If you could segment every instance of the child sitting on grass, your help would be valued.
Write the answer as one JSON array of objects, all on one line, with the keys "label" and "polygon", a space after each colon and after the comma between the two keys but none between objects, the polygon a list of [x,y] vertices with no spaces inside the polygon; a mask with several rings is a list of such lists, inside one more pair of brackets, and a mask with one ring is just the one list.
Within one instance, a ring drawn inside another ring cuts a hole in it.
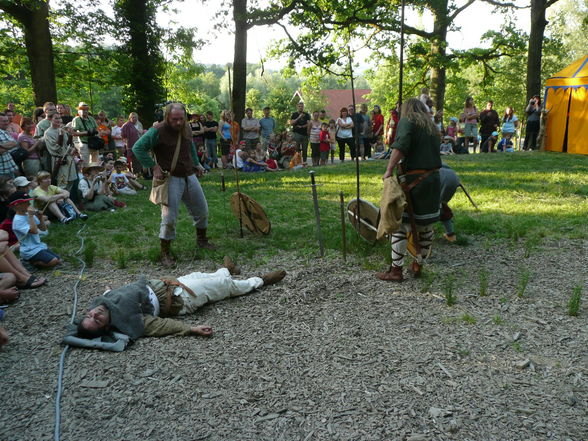
[{"label": "child sitting on grass", "polygon": [[28,261],[33,265],[37,267],[48,268],[61,264],[61,258],[56,254],[48,249],[47,245],[40,240],[40,235],[47,235],[47,230],[43,216],[36,217],[38,211],[29,205],[32,199],[27,193],[21,192],[16,192],[8,198],[8,206],[12,208],[15,212],[12,228],[20,243],[20,253],[21,259]]},{"label": "child sitting on grass", "polygon": [[129,180],[124,172],[125,167],[126,169],[126,164],[120,161],[114,161],[114,171],[110,175],[110,180],[116,194],[134,195],[138,192],[132,188],[130,186]]},{"label": "child sitting on grass", "polygon": [[443,155],[450,155],[454,154],[452,138],[449,136],[445,136],[443,141],[444,142],[440,144],[440,154]]}]

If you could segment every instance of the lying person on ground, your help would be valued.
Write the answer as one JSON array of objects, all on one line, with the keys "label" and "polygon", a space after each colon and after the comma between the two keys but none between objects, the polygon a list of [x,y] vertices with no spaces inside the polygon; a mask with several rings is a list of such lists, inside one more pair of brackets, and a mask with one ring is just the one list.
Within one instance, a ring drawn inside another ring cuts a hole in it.
[{"label": "lying person on ground", "polygon": [[213,331],[210,325],[193,326],[167,317],[191,314],[204,305],[231,297],[245,295],[260,287],[274,284],[282,280],[286,275],[286,271],[274,271],[259,277],[253,277],[243,280],[236,280],[231,276],[241,273],[229,257],[224,257],[224,267],[213,273],[194,272],[176,279],[171,277],[148,280],[143,276],[138,281],[114,290],[108,291],[94,300],[83,318],[78,320],[77,327],[72,326],[64,342],[69,344],[115,350],[104,346],[85,345],[81,339],[100,339],[95,342],[110,341],[101,337],[109,336],[118,339],[128,337],[131,342],[141,337],[175,335],[194,335],[211,336]]},{"label": "lying person on ground", "polygon": [[29,205],[32,199],[27,193],[19,192],[14,192],[8,199],[8,206],[12,208],[16,213],[14,217],[12,227],[14,232],[20,243],[20,255],[22,259],[28,261],[33,265],[39,267],[53,267],[62,263],[59,256],[52,251],[48,249],[47,245],[40,240],[40,235],[47,235],[47,229],[44,219],[42,215],[37,216],[40,212]]},{"label": "lying person on ground", "polygon": [[79,217],[81,220],[85,220],[89,217],[80,211],[70,198],[70,195],[68,191],[57,186],[51,184],[51,176],[49,172],[42,171],[37,174],[37,180],[38,186],[29,194],[35,198],[35,207],[43,213],[47,210],[51,214],[57,218],[62,223],[67,223]]}]

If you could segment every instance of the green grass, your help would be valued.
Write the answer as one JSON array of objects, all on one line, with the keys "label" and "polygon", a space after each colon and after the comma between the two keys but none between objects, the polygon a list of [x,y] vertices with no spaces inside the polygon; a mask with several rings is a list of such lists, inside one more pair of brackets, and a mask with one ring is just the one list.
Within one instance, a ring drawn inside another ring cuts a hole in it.
[{"label": "green grass", "polygon": [[457,301],[457,297],[455,293],[455,277],[452,275],[448,275],[442,283],[442,287],[446,303],[449,306],[453,306]]},{"label": "green grass", "polygon": [[525,269],[522,269],[520,274],[519,279],[517,290],[517,296],[520,298],[524,297],[530,278],[531,274],[529,270]]},{"label": "green grass", "polygon": [[[470,240],[486,240],[493,245],[498,239],[512,242],[524,240],[528,255],[546,238],[587,238],[585,220],[588,216],[588,156],[537,152],[487,155],[467,155],[444,158],[445,162],[456,170],[462,182],[480,208],[476,211],[459,188],[450,204],[455,215],[454,222],[460,244],[467,246]],[[255,262],[278,253],[282,250],[293,252],[301,258],[318,256],[319,248],[316,238],[314,213],[308,173],[309,169],[293,172],[287,171],[274,173],[240,174],[241,191],[251,196],[264,207],[272,224],[270,236],[258,237],[245,230],[243,240],[239,236],[239,222],[230,210],[230,196],[236,190],[234,173],[225,172],[227,191],[221,193],[220,172],[210,173],[201,180],[209,205],[209,237],[220,247],[215,253],[195,249],[192,223],[184,207],[181,208],[177,229],[177,238],[172,247],[174,255],[184,261],[210,257],[218,261],[226,253]],[[158,234],[161,210],[148,201],[148,193],[144,191],[135,196],[120,197],[129,206],[114,213],[104,212],[90,215],[85,235],[95,243],[95,257],[132,267],[134,263],[157,260],[159,255]],[[355,165],[349,162],[341,165],[315,168],[323,237],[327,254],[342,252],[339,192],[343,191],[346,202],[356,197],[355,182]],[[363,242],[347,222],[347,252],[363,257],[364,267],[372,269],[389,257],[389,245],[385,243],[373,245]],[[381,177],[385,168],[385,161],[367,161],[361,163],[361,197],[378,205],[382,187]],[[72,254],[80,246],[75,234],[81,223],[77,221],[67,225],[53,225],[46,242],[61,255]]]},{"label": "green grass", "polygon": [[485,269],[481,269],[479,275],[479,295],[481,296],[485,296],[488,294],[489,276],[489,271]]},{"label": "green grass", "polygon": [[477,323],[477,319],[473,316],[467,313],[465,313],[461,316],[461,320],[465,323],[470,324],[475,324]]},{"label": "green grass", "polygon": [[582,289],[582,285],[576,285],[573,289],[572,294],[568,302],[568,315],[573,316],[577,316],[580,308],[581,303]]}]

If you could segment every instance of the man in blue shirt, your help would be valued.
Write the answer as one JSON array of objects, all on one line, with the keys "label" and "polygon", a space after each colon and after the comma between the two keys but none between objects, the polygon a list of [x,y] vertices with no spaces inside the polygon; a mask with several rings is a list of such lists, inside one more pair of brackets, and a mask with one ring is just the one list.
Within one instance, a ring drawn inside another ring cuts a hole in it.
[{"label": "man in blue shirt", "polygon": [[263,110],[264,117],[260,119],[259,123],[261,127],[261,140],[263,148],[267,151],[270,136],[274,132],[276,125],[275,119],[270,115],[270,111],[271,111],[270,107],[265,107]]}]

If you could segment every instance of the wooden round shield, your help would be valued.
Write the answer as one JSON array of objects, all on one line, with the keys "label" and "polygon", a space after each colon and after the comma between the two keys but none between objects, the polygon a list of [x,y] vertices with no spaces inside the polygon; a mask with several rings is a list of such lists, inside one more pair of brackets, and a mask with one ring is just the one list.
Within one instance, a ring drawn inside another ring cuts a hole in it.
[{"label": "wooden round shield", "polygon": [[[362,238],[371,243],[376,243],[377,230],[380,218],[380,209],[373,204],[363,199],[359,199],[359,206],[357,200],[358,199],[352,199],[347,206],[347,212],[349,221]],[[359,207],[359,223],[356,214]]]},{"label": "wooden round shield", "polygon": [[[416,247],[414,243],[412,231],[407,232],[407,251],[413,258],[417,259],[417,256]],[[429,258],[431,254],[432,250],[432,246],[429,248],[427,256],[425,256],[425,258]]]},{"label": "wooden round shield", "polygon": [[271,224],[262,206],[246,194],[236,192],[231,195],[231,209],[238,220],[241,215],[241,217],[243,224],[248,230],[256,234],[268,235],[271,230]]}]

